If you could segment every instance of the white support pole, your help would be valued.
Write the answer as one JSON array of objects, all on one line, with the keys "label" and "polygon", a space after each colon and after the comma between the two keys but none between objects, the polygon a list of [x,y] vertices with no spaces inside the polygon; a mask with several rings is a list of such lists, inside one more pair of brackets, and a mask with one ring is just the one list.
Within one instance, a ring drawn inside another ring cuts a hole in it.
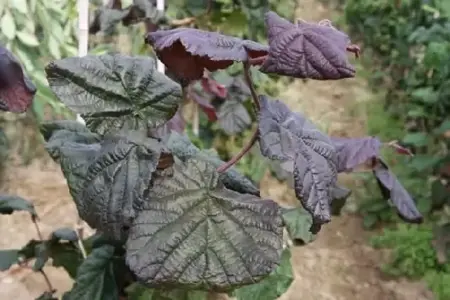
[{"label": "white support pole", "polygon": [[[163,12],[164,12],[165,6],[165,0],[157,0],[157,10]],[[166,72],[165,71],[165,67],[163,63],[159,60],[157,60],[157,70],[162,73]]]},{"label": "white support pole", "polygon": [[[78,16],[79,20],[78,29],[78,56],[82,57],[87,55],[88,51],[89,26],[89,0],[78,0],[77,5],[78,3]],[[77,121],[81,123],[85,124],[84,119],[77,113]]]}]

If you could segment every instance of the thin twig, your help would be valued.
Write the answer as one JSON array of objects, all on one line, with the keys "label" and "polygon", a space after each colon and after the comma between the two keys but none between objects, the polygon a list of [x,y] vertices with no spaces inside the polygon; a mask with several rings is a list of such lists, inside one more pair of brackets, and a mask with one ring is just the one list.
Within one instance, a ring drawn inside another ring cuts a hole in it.
[{"label": "thin twig", "polygon": [[240,152],[224,164],[217,168],[217,172],[221,173],[225,171],[231,167],[241,159],[253,146],[257,140],[259,135],[258,129],[256,129],[247,144],[242,148]]},{"label": "thin twig", "polygon": [[250,72],[250,68],[251,66],[249,62],[244,62],[244,77],[245,81],[249,88],[251,93],[252,98],[255,108],[255,109],[257,113],[260,109],[260,105],[258,97],[255,89],[253,83]]},{"label": "thin twig", "polygon": [[38,221],[38,217],[36,216],[32,216],[32,218],[31,218],[36,230],[39,240],[42,241],[44,240],[41,231],[37,222]]},{"label": "thin twig", "polygon": [[47,275],[43,270],[39,270],[39,271],[44,278],[45,281],[48,288],[48,291],[52,294],[56,291],[53,287]]},{"label": "thin twig", "polygon": [[[87,257],[87,253],[84,246],[83,241],[80,235],[79,236],[79,232],[78,230],[74,231],[77,233],[77,237],[78,237],[77,241],[77,245],[82,255],[83,259],[86,259]],[[78,223],[77,226],[79,226]]]},{"label": "thin twig", "polygon": [[[78,25],[78,56],[82,57],[88,55],[89,23],[89,0],[78,0],[78,16],[79,20]],[[83,256],[83,258],[86,258],[86,251],[82,242],[84,230],[82,220],[79,215],[78,217],[75,230],[77,234],[78,238],[78,245]],[[84,120],[77,114],[77,120],[84,124]]]},{"label": "thin twig", "polygon": [[[256,142],[259,136],[258,128],[256,128],[247,144],[242,148],[238,154],[237,154],[224,164],[217,168],[217,172],[221,173],[228,169],[236,163],[249,151],[250,151],[253,146]],[[250,62],[244,62],[244,75],[245,81],[248,86],[250,90],[255,110],[258,113],[260,110],[260,105],[258,97],[252,81],[252,79],[249,71],[250,69]]]}]

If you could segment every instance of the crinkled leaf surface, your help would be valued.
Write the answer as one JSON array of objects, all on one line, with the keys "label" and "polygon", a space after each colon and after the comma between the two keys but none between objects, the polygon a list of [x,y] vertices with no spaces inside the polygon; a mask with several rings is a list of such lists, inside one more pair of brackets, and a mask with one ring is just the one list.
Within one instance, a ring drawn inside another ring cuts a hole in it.
[{"label": "crinkled leaf surface", "polygon": [[249,194],[241,194],[226,188],[221,182],[215,166],[202,160],[191,159],[184,163],[174,165],[174,175],[157,179],[149,193],[148,200],[143,203],[143,209],[133,223],[126,246],[127,252],[126,257],[128,265],[140,281],[152,287],[170,287],[225,290],[259,281],[272,272],[279,265],[282,247],[282,223],[280,210],[277,204],[270,200],[264,200]]},{"label": "crinkled leaf surface", "polygon": [[265,20],[268,33],[268,38],[270,47],[268,56],[262,65],[260,71],[267,73],[274,73],[287,76],[299,78],[308,78],[320,80],[340,79],[354,77],[355,73],[354,67],[349,63],[346,51],[350,41],[348,35],[334,28],[329,21],[322,21],[317,24],[300,21],[295,25],[277,15],[275,12],[268,12],[265,16]]},{"label": "crinkled leaf surface", "polygon": [[162,125],[175,114],[181,101],[181,87],[163,74],[157,71],[155,62],[152,58],[140,57],[133,57],[120,54],[97,56],[71,57],[52,62],[46,68],[47,77],[51,88],[61,101],[76,113],[82,114],[87,126],[91,130],[101,134],[120,130],[141,129],[148,129]]},{"label": "crinkled leaf surface", "polygon": [[25,112],[31,105],[35,94],[37,90],[35,86],[28,77],[24,73],[22,66],[19,62],[9,50],[0,45],[0,110],[18,113]]},{"label": "crinkled leaf surface", "polygon": [[414,201],[411,196],[402,185],[394,174],[390,171],[388,167],[384,162],[379,159],[377,164],[374,169],[373,172],[376,178],[381,191],[383,195],[386,199],[391,199],[397,210],[400,216],[406,221],[414,223],[422,223],[422,215],[418,210]]},{"label": "crinkled leaf surface", "polygon": [[126,238],[128,227],[136,216],[136,210],[141,204],[143,197],[151,182],[152,174],[157,168],[160,162],[166,157],[171,158],[171,154],[167,152],[157,140],[129,133],[127,137],[123,136],[111,136],[102,141],[101,148],[87,169],[85,179],[77,196],[78,211],[81,217],[92,227],[100,230],[105,234],[115,239],[120,240]]},{"label": "crinkled leaf surface", "polygon": [[106,300],[119,300],[119,293],[114,274],[113,258],[114,256],[114,247],[109,245],[105,245],[94,249],[84,261],[77,273],[74,286],[70,293],[70,300]]},{"label": "crinkled leaf surface", "polygon": [[280,264],[275,271],[270,274],[267,278],[258,283],[246,286],[235,290],[235,295],[237,300],[248,300],[252,299],[265,300],[272,300],[277,299],[287,291],[294,279],[291,263],[291,252],[289,248],[283,250]]},{"label": "crinkled leaf surface", "polygon": [[338,172],[350,172],[356,167],[360,165],[369,161],[374,158],[378,158],[380,154],[381,143],[379,139],[375,137],[349,138],[332,137],[331,140],[336,149],[337,155],[337,163],[336,163]]},{"label": "crinkled leaf surface", "polygon": [[241,132],[250,126],[252,122],[251,118],[245,106],[238,100],[228,100],[223,103],[220,107],[218,111],[218,121],[220,126],[227,134],[232,135],[236,134]]},{"label": "crinkled leaf surface", "polygon": [[128,300],[207,300],[207,292],[202,291],[188,290],[174,289],[166,290],[154,289],[148,288],[138,283],[135,283],[128,288],[127,289]]},{"label": "crinkled leaf surface", "polygon": [[[218,157],[204,151],[202,151],[195,146],[186,135],[181,135],[176,132],[172,132],[167,142],[167,146],[173,154],[183,161],[186,161],[191,158],[195,157],[206,161],[214,165],[216,168],[225,163]],[[229,189],[242,193],[247,193],[259,196],[261,191],[247,178],[238,172],[235,167],[231,167],[226,171],[220,174],[220,179],[225,185]]]},{"label": "crinkled leaf surface", "polygon": [[18,196],[8,195],[0,195],[0,214],[11,214],[15,211],[26,211],[30,213],[33,217],[37,217],[37,214],[35,210],[34,206],[30,201],[26,200],[23,198]]},{"label": "crinkled leaf surface", "polygon": [[259,141],[261,153],[270,159],[293,162],[294,187],[297,196],[306,210],[312,214],[314,223],[322,224],[330,221],[331,188],[335,185],[337,178],[337,172],[335,163],[336,157],[335,149],[329,137],[320,131],[308,120],[301,114],[290,111],[288,107],[279,100],[271,101],[266,96],[260,96],[261,109],[259,115]]},{"label": "crinkled leaf surface", "polygon": [[314,239],[314,235],[310,231],[313,222],[310,214],[301,207],[297,207],[283,210],[283,221],[291,239],[297,244],[306,244],[310,242]]},{"label": "crinkled leaf surface", "polygon": [[53,121],[49,121],[45,122],[40,125],[40,131],[42,135],[44,138],[44,140],[48,142],[49,139],[54,136],[55,133],[60,130],[66,130],[71,132],[80,133],[91,133],[87,127],[83,124],[77,121],[73,120],[55,120]]},{"label": "crinkled leaf surface", "polygon": [[146,42],[153,46],[159,58],[178,78],[186,80],[197,80],[202,78],[205,70],[214,71],[227,68],[237,61],[243,62],[250,58],[263,56],[267,54],[268,47],[249,40],[242,40],[238,38],[223,35],[219,33],[190,28],[179,28],[170,30],[161,30],[149,33],[146,38]]}]

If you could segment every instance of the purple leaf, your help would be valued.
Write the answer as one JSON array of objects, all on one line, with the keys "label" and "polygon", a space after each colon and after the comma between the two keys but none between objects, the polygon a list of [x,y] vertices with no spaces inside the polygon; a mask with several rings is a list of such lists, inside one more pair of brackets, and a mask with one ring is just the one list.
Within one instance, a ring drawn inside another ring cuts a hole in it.
[{"label": "purple leaf", "polygon": [[236,100],[242,102],[246,100],[251,96],[251,92],[249,88],[242,78],[240,77],[234,77],[230,84],[228,86],[227,84],[228,93],[230,97],[228,98],[231,99]]},{"label": "purple leaf", "polygon": [[382,144],[378,138],[374,137],[348,138],[335,137],[331,137],[331,141],[335,147],[337,155],[337,164],[336,162],[338,172],[351,172],[356,167],[371,160],[371,159],[379,157],[380,151]]},{"label": "purple leaf", "polygon": [[226,98],[227,96],[227,88],[223,85],[212,79],[208,76],[206,76],[201,79],[201,84],[205,92],[218,97],[221,98]]},{"label": "purple leaf", "polygon": [[387,165],[380,159],[378,159],[378,163],[374,168],[373,172],[377,180],[379,186],[384,198],[389,199],[393,202],[401,218],[407,222],[418,223],[422,223],[422,216],[418,210],[416,206],[414,201],[410,195],[398,180],[395,175],[391,173]]},{"label": "purple leaf", "polygon": [[250,116],[246,108],[240,101],[236,100],[228,100],[221,105],[218,111],[218,121],[220,126],[228,135],[232,135],[240,133],[251,125],[252,121]]},{"label": "purple leaf", "polygon": [[224,35],[214,32],[209,32],[191,28],[180,28],[169,30],[161,30],[149,33],[146,38],[146,43],[152,45],[161,61],[178,77],[185,80],[197,80],[202,78],[205,70],[214,71],[227,68],[237,61],[243,62],[249,59],[267,55],[268,47],[249,40],[242,40],[238,38]]},{"label": "purple leaf", "polygon": [[355,68],[348,62],[347,51],[359,53],[359,48],[354,45],[350,45],[350,40],[347,34],[338,30],[332,26],[330,21],[324,20],[316,24],[303,21],[299,21],[295,24],[290,23],[273,12],[268,12],[265,17],[266,25],[268,30],[269,52],[267,59],[263,63],[260,70],[266,73],[274,73],[299,78],[308,78],[320,80],[325,80],[349,78],[355,76]]},{"label": "purple leaf", "polygon": [[31,105],[36,92],[36,88],[29,78],[24,73],[21,65],[11,52],[0,45],[0,110],[17,113],[21,113],[27,110]]},{"label": "purple leaf", "polygon": [[330,221],[330,204],[332,200],[331,189],[336,183],[337,177],[335,149],[329,137],[321,132],[308,120],[301,114],[291,112],[287,106],[278,100],[270,101],[264,96],[259,96],[261,107],[259,118],[259,140],[261,153],[272,160],[293,161],[294,188],[297,196],[306,210],[312,214],[315,225],[319,225]]}]

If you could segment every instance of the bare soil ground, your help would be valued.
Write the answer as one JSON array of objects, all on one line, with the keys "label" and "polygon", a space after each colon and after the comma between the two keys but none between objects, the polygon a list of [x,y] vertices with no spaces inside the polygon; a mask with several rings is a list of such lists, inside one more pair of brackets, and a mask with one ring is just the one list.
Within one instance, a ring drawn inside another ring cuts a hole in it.
[{"label": "bare soil ground", "polygon": [[[379,267],[386,258],[385,253],[371,249],[367,244],[369,234],[362,229],[361,218],[349,214],[336,218],[320,232],[316,241],[306,246],[294,248],[292,261],[296,279],[288,291],[279,300],[388,300],[433,299],[423,283],[403,280],[387,280],[381,275]],[[294,110],[301,111],[331,134],[343,136],[357,136],[364,135],[365,123],[365,112],[358,106],[362,102],[368,100],[373,96],[366,90],[364,79],[350,79],[334,82],[308,82],[296,81],[280,96]],[[76,220],[76,212],[59,167],[48,159],[35,160],[31,165],[26,167],[15,164],[10,165],[5,175],[5,183],[0,189],[1,193],[16,194],[33,201],[41,218],[40,225],[44,235],[48,235],[53,229],[64,226],[73,226]],[[0,299],[31,300],[45,290],[45,283],[41,275],[28,270],[14,269],[7,272],[0,272]],[[0,216],[0,249],[19,247],[26,243],[29,238],[36,238],[36,232],[27,215],[19,213],[12,216]],[[284,203],[297,203],[293,193],[283,184],[267,176],[262,185],[263,195]],[[317,21],[324,18],[333,19],[329,11],[316,0],[302,0],[299,5],[298,17],[311,21]],[[58,295],[71,287],[72,283],[64,271],[51,267],[46,267],[49,276],[55,288],[59,290]],[[348,175],[339,179],[348,186],[356,186],[359,184]]]}]

